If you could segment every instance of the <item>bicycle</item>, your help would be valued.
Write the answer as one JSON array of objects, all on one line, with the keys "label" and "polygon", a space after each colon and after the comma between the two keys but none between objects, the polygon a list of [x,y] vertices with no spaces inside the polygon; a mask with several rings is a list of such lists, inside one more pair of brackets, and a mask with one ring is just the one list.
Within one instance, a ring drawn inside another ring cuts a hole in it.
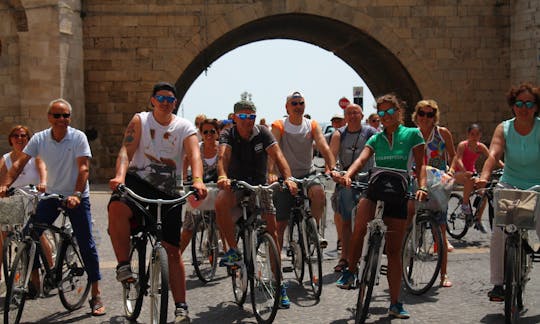
[{"label": "bicycle", "polygon": [[[178,198],[169,200],[159,199],[151,199],[140,196],[121,183],[116,190],[124,197],[132,202],[144,215],[139,224],[134,224],[130,238],[131,246],[129,256],[133,280],[127,280],[122,283],[123,289],[122,297],[125,316],[129,321],[135,321],[141,313],[143,298],[147,294],[151,299],[150,310],[150,323],[167,323],[167,318],[169,282],[169,272],[167,254],[165,248],[160,244],[163,238],[162,227],[162,215],[161,206],[166,205],[172,205],[170,209],[186,203],[189,196],[197,194],[191,188],[186,194]],[[149,210],[140,203],[157,204],[157,212],[155,218],[151,215]],[[150,257],[146,266],[147,243],[150,243]]]},{"label": "bicycle", "polygon": [[[38,223],[34,220],[35,214],[31,215],[23,240],[17,244],[17,251],[11,267],[9,278],[6,283],[6,297],[4,301],[4,323],[19,323],[29,291],[30,277],[36,257],[44,268],[44,275],[42,281],[44,294],[48,295],[51,290],[57,288],[60,300],[65,308],[70,311],[80,308],[88,295],[90,288],[90,283],[87,278],[82,279],[86,271],[75,239],[72,235],[72,229],[66,221],[67,217],[65,204],[66,200],[63,196],[55,194],[48,194],[38,197],[38,201],[51,199],[55,199],[61,202],[58,208],[63,221],[60,227],[43,223]],[[50,267],[40,242],[40,236],[37,230],[49,230],[60,237],[58,251],[54,260],[54,267]]]},{"label": "bicycle", "polygon": [[536,229],[537,218],[540,213],[540,186],[535,186],[527,190],[509,189],[498,189],[494,190],[494,198],[497,203],[495,206],[495,215],[494,222],[497,227],[501,227],[506,235],[505,244],[504,269],[504,276],[505,294],[504,301],[505,323],[516,323],[519,321],[521,312],[524,308],[525,290],[525,286],[530,279],[529,274],[533,267],[532,262],[536,261],[540,258],[540,254],[531,247],[528,242],[528,231]]},{"label": "bicycle", "polygon": [[493,227],[494,208],[493,207],[493,198],[492,191],[484,189],[493,189],[502,175],[502,169],[493,171],[489,181],[486,186],[486,188],[477,189],[472,192],[470,196],[469,203],[471,207],[471,214],[467,215],[462,212],[463,198],[462,194],[455,192],[451,193],[448,205],[446,232],[454,239],[460,239],[464,237],[468,231],[468,229],[474,225],[477,219],[480,219],[484,211],[486,203],[488,204],[488,210],[490,227]]},{"label": "bicycle", "polygon": [[[275,189],[283,185],[276,181],[269,186],[259,185],[253,186],[244,181],[231,180],[231,188],[235,191],[242,191],[243,195],[240,204],[242,211],[242,216],[237,222],[237,247],[242,256],[241,260],[232,265],[227,267],[228,275],[231,276],[234,297],[237,304],[241,306],[245,303],[249,280],[252,308],[258,323],[272,323],[275,317],[279,306],[281,279],[281,268],[280,255],[273,237],[267,232],[265,223],[261,217],[260,194]],[[254,197],[254,206],[251,201],[252,193]]]},{"label": "bicycle", "polygon": [[301,179],[291,177],[290,179],[296,182],[298,186],[298,193],[295,197],[295,204],[291,211],[288,227],[289,246],[287,250],[287,256],[291,258],[292,267],[285,267],[284,272],[294,271],[296,278],[301,286],[303,283],[303,279],[305,272],[305,266],[307,263],[309,275],[309,285],[313,291],[315,299],[319,299],[322,291],[323,284],[322,263],[323,257],[319,239],[319,233],[317,223],[311,212],[307,185],[318,178],[322,178],[326,179],[329,177],[321,173]]}]

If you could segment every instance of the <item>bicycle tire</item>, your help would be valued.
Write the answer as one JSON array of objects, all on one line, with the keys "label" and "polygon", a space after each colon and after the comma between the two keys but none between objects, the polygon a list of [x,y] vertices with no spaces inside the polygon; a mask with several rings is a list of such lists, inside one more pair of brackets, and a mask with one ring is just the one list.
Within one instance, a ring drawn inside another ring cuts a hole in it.
[{"label": "bicycle tire", "polygon": [[3,258],[2,257],[3,277],[6,282],[9,278],[10,273],[10,269],[16,255],[16,249],[17,241],[13,240],[12,235],[7,235],[3,242],[2,254]]},{"label": "bicycle tire", "polygon": [[369,313],[369,307],[377,275],[377,271],[378,263],[381,251],[380,251],[382,236],[380,233],[375,233],[369,240],[369,246],[368,253],[366,257],[366,263],[364,269],[359,278],[359,288],[355,316],[355,323],[364,323]]},{"label": "bicycle tire", "polygon": [[252,274],[250,277],[250,288],[253,311],[258,323],[272,323],[277,313],[280,301],[281,271],[280,258],[275,241],[269,233],[265,233],[261,235],[258,235],[255,253],[253,261]]},{"label": "bicycle tire", "polygon": [[[309,217],[306,223],[306,229],[307,237],[306,235],[307,246],[305,256],[305,261],[308,266],[308,269],[310,281],[310,285],[313,291],[315,298],[319,299],[321,295],[323,286],[322,261],[322,253],[318,236],[317,226],[314,217]],[[314,264],[316,264],[316,269],[313,268]]]},{"label": "bicycle tire", "polygon": [[465,236],[468,231],[469,227],[467,223],[466,216],[462,212],[461,207],[463,203],[463,198],[461,194],[455,193],[451,193],[448,204],[447,217],[447,222],[446,231],[452,238],[456,239],[460,239]]},{"label": "bicycle tire", "polygon": [[218,238],[216,230],[216,226],[212,216],[206,217],[202,214],[195,222],[193,234],[191,242],[192,258],[193,265],[197,276],[203,283],[207,283],[213,280],[216,272],[219,246],[218,245]]},{"label": "bicycle tire", "polygon": [[245,302],[247,294],[248,282],[248,271],[246,262],[247,244],[243,232],[239,232],[237,235],[237,248],[242,256],[242,261],[237,265],[229,266],[228,269],[229,275],[231,276],[233,292],[236,304],[242,306]]},{"label": "bicycle tire", "polygon": [[304,264],[305,255],[304,257],[305,252],[303,238],[299,222],[301,216],[296,213],[290,218],[289,224],[289,249],[288,254],[291,258],[291,262],[292,268],[296,278],[300,285],[302,285],[305,272],[305,262]]},{"label": "bicycle tire", "polygon": [[149,275],[150,285],[149,290],[150,304],[150,323],[154,324],[156,323],[163,324],[167,323],[167,318],[169,282],[169,273],[167,255],[165,248],[159,245],[154,248],[152,258]]},{"label": "bicycle tire", "polygon": [[[407,290],[416,295],[420,295],[428,291],[433,285],[439,273],[442,261],[443,245],[442,233],[439,225],[430,214],[430,212],[425,212],[416,216],[416,227],[411,224],[407,230],[403,243],[402,252],[402,275],[405,286]],[[416,228],[416,232],[413,236],[413,228]],[[414,237],[417,242],[412,242]]]},{"label": "bicycle tire", "polygon": [[505,296],[504,304],[505,322],[507,324],[519,322],[520,313],[518,305],[518,298],[520,282],[520,275],[516,268],[518,261],[518,248],[516,242],[511,238],[507,238],[505,246],[505,266],[504,270]]},{"label": "bicycle tire", "polygon": [[9,277],[6,281],[6,293],[4,301],[4,324],[18,324],[22,316],[27,296],[27,284],[30,284],[29,277],[31,271],[27,271],[30,269],[29,258],[31,247],[31,245],[27,243],[23,243],[14,258],[11,268]]},{"label": "bicycle tire", "polygon": [[124,312],[127,320],[134,321],[139,317],[142,307],[144,295],[147,289],[146,266],[145,264],[146,260],[146,249],[147,241],[143,238],[132,238],[131,240],[130,261],[131,269],[134,281],[122,283],[123,288],[122,295]]},{"label": "bicycle tire", "polygon": [[61,278],[58,284],[59,297],[63,306],[70,311],[80,308],[86,300],[87,297],[90,290],[90,284],[83,261],[76,243],[72,242],[66,242],[60,253],[61,260],[58,265],[57,274],[57,278]]}]

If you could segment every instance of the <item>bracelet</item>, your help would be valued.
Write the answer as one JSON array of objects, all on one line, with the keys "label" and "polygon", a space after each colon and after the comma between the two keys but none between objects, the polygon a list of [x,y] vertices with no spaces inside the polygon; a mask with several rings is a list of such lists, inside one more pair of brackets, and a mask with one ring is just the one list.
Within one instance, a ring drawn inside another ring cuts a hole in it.
[{"label": "bracelet", "polygon": [[217,180],[218,179],[219,180],[223,179],[227,179],[227,176],[221,175],[223,176],[218,176]]},{"label": "bracelet", "polygon": [[286,179],[287,180],[295,182],[295,179],[291,176]]},{"label": "bracelet", "polygon": [[418,190],[422,191],[426,193],[428,193],[428,188],[424,186],[422,188],[421,186]]},{"label": "bracelet", "polygon": [[203,182],[203,179],[200,177],[194,177],[193,179],[193,183],[196,182]]}]

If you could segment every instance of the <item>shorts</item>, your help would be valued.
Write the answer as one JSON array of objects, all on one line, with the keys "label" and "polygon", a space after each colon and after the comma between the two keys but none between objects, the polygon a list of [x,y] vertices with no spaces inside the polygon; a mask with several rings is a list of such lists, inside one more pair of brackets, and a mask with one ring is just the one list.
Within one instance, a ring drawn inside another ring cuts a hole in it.
[{"label": "shorts", "polygon": [[336,186],[337,198],[338,204],[337,202],[339,212],[343,221],[351,221],[352,217],[353,217],[352,212],[353,208],[357,205],[360,197],[360,191],[351,188],[347,188],[340,185]]},{"label": "shorts", "polygon": [[[404,200],[400,203],[393,203],[395,204],[389,203],[385,203],[384,208],[383,217],[387,217],[399,219],[407,219],[408,215],[408,199],[402,199]],[[377,200],[371,198],[367,196],[364,198],[366,198],[376,203]]]},{"label": "shorts", "polygon": [[[182,204],[170,209],[170,205],[162,205],[162,219],[163,241],[178,247],[180,242],[180,235],[182,224]],[[127,187],[136,193],[146,198],[155,199],[159,198],[168,200],[176,198],[157,189],[138,177],[128,173],[126,174],[125,183]],[[128,198],[124,197],[119,193],[115,191],[111,196],[109,204],[113,201],[120,201],[124,203],[129,207],[133,214],[132,223],[132,231],[136,231],[140,230],[140,225],[146,214],[141,209]],[[149,214],[153,216],[157,214],[156,204],[151,204],[138,202],[141,206],[145,208],[149,205]],[[155,216],[150,220],[155,223]]]},{"label": "shorts", "polygon": [[334,213],[339,212],[338,195],[338,187],[336,186],[330,198],[331,206]]},{"label": "shorts", "polygon": [[[288,221],[290,217],[291,209],[295,206],[296,202],[296,198],[290,194],[289,190],[274,190],[273,195],[273,203],[275,207],[276,211],[276,218],[278,222]],[[306,183],[308,191],[312,187],[317,185],[322,186],[321,182],[316,178]]]}]

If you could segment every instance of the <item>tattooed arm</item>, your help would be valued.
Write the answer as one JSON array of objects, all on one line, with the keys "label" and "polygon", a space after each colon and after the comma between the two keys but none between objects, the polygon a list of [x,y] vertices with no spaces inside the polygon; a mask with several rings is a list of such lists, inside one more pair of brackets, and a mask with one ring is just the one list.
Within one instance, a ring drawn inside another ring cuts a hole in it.
[{"label": "tattooed arm", "polygon": [[109,185],[112,190],[115,190],[118,185],[125,182],[125,178],[129,164],[138,148],[141,136],[141,132],[142,126],[140,118],[138,115],[135,115],[130,122],[127,127],[125,131],[123,142],[118,155],[116,162],[116,174],[114,178],[109,181]]}]

